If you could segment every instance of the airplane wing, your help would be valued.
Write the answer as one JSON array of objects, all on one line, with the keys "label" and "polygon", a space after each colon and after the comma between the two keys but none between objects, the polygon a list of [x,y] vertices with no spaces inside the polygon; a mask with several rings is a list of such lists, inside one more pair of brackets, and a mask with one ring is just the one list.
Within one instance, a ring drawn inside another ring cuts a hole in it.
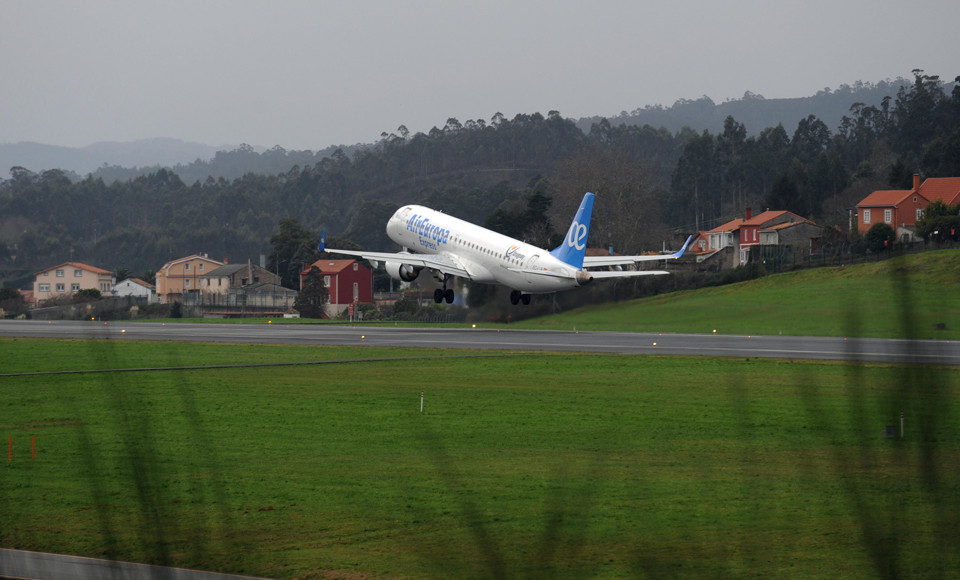
[{"label": "airplane wing", "polygon": [[[643,255],[621,256],[584,256],[583,268],[592,267],[600,267],[632,265],[640,262],[662,260],[679,259],[683,254],[694,236],[690,235],[680,250],[672,254],[666,255]],[[646,271],[649,273],[667,273],[665,272],[660,272]],[[591,271],[591,274],[597,274],[597,272]]]},{"label": "airplane wing", "polygon": [[638,270],[616,271],[591,271],[586,272],[594,279],[607,279],[655,275],[666,275],[671,273],[669,271],[657,270]]},{"label": "airplane wing", "polygon": [[406,252],[399,252],[395,253],[342,250],[327,248],[322,248],[321,251],[337,254],[361,257],[373,263],[374,267],[378,266],[379,262],[393,262],[440,271],[439,272],[468,279],[472,278],[463,265],[448,255],[440,254],[417,254]]}]

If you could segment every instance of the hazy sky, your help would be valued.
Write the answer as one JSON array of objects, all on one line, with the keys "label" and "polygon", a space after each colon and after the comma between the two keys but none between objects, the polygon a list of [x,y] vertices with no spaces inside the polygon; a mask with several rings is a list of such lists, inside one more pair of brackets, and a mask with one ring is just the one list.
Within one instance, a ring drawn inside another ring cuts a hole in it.
[{"label": "hazy sky", "polygon": [[960,74],[957,42],[960,2],[883,0],[724,1],[488,0],[472,3],[453,0],[391,1],[150,1],[0,0],[0,143],[28,141],[80,147],[97,141],[171,137],[212,145],[248,143],[259,146],[317,150],[332,145],[374,141],[403,124],[415,132],[443,126],[449,117],[465,120],[556,110],[566,117],[603,115],[705,95],[719,103],[751,91],[767,98],[809,96],[826,87],[906,77],[917,67],[948,81]]}]

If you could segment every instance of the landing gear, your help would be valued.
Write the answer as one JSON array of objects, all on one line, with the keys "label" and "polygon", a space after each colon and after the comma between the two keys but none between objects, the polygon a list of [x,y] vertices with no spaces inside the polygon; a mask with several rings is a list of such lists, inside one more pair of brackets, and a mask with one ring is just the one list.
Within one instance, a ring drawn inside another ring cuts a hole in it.
[{"label": "landing gear", "polygon": [[435,289],[434,294],[434,299],[435,303],[439,304],[442,302],[446,301],[447,304],[452,304],[455,298],[455,294],[453,289],[449,289],[445,287],[442,289]]},{"label": "landing gear", "polygon": [[529,294],[524,294],[518,290],[512,290],[510,296],[510,300],[512,305],[518,305],[521,301],[525,305],[530,305],[531,295]]}]

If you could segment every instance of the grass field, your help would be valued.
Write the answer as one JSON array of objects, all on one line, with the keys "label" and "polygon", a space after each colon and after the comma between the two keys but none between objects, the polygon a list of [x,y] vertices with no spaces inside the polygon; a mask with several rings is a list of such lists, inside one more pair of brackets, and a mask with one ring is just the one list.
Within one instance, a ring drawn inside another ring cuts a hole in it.
[{"label": "grass field", "polygon": [[[358,358],[416,356],[421,350],[78,341],[0,340],[0,372],[288,361],[340,360],[334,365],[0,377],[0,436],[13,439],[13,459],[0,466],[0,545],[279,577],[837,577],[945,577],[960,572],[960,553],[954,531],[960,527],[958,369],[702,358],[527,354],[521,356],[349,362]],[[884,439],[884,426],[898,424],[904,412],[906,439]],[[30,438],[36,437],[36,460],[30,460]]]},{"label": "grass field", "polygon": [[691,291],[676,292],[638,300],[585,307],[556,315],[517,323],[518,327],[651,332],[711,333],[716,328],[720,334],[742,334],[881,337],[886,338],[960,339],[960,295],[955,291],[960,285],[960,250],[942,250],[903,256],[884,261],[845,267],[819,268],[769,276],[746,282]]}]

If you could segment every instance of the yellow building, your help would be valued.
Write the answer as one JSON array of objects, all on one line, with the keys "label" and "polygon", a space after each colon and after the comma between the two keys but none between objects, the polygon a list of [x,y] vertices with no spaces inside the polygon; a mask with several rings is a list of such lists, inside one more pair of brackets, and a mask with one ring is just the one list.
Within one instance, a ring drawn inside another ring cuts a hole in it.
[{"label": "yellow building", "polygon": [[96,289],[106,296],[111,295],[111,290],[115,282],[115,277],[112,272],[82,263],[68,262],[41,271],[36,274],[33,286],[34,297],[38,305],[47,300],[60,297],[66,297],[85,289]]},{"label": "yellow building", "polygon": [[200,294],[202,280],[206,274],[224,265],[223,263],[209,258],[206,254],[201,255],[197,254],[168,262],[161,267],[156,273],[156,294],[160,302],[166,304],[177,302],[183,302],[186,294],[192,296]]}]

